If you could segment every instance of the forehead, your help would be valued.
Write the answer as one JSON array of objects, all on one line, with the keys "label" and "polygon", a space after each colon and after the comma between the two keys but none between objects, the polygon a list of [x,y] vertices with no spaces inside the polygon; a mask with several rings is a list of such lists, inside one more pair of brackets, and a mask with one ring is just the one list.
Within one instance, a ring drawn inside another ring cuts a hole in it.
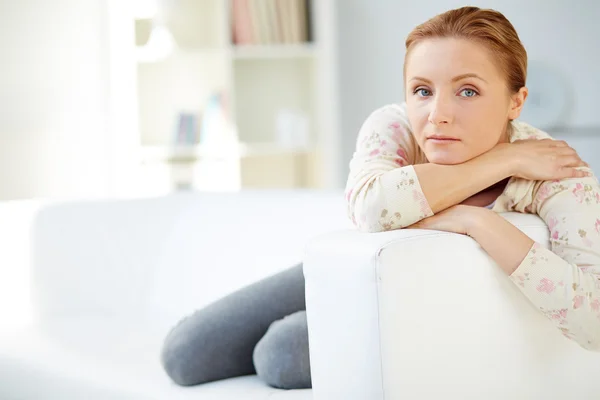
[{"label": "forehead", "polygon": [[449,38],[427,39],[415,45],[408,56],[406,63],[406,76],[408,80],[413,76],[418,76],[430,79],[450,79],[455,76],[467,73],[475,73],[490,81],[500,79],[499,70],[496,66],[497,62],[490,51],[482,44],[472,40]]}]

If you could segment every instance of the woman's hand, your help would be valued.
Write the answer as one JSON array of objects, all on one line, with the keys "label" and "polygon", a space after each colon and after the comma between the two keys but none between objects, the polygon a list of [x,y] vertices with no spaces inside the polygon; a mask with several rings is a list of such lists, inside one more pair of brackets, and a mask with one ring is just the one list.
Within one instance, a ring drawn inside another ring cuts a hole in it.
[{"label": "woman's hand", "polygon": [[469,235],[471,229],[476,223],[478,218],[480,218],[487,212],[493,212],[485,208],[460,204],[448,208],[430,217],[424,219],[406,228],[409,229],[426,229],[443,231],[456,233],[460,234]]},{"label": "woman's hand", "polygon": [[518,140],[512,143],[505,143],[499,144],[490,151],[500,151],[505,153],[507,161],[511,163],[513,171],[512,176],[529,180],[553,180],[569,178],[590,176],[589,172],[577,169],[583,167],[589,167],[589,165],[580,158],[576,151],[565,142],[560,140],[544,139],[540,140],[536,139],[529,139],[525,140]]},{"label": "woman's hand", "polygon": [[508,275],[512,274],[521,263],[533,245],[534,241],[497,213],[486,208],[464,205],[455,205],[439,213],[424,219],[406,228],[407,229],[429,229],[464,234],[475,240],[498,264]]}]

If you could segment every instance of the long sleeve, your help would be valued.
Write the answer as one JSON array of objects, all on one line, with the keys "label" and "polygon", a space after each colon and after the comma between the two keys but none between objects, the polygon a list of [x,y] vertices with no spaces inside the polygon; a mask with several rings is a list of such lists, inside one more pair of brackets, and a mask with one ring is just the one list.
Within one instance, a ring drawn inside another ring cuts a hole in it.
[{"label": "long sleeve", "polygon": [[350,170],[345,192],[348,208],[348,215],[360,231],[377,232],[403,228],[432,215],[433,213],[422,191],[418,178],[412,165],[421,161],[423,157],[410,131],[404,105],[388,105],[373,112],[362,125],[357,138],[356,150],[350,163]]},{"label": "long sleeve", "polygon": [[550,232],[550,250],[535,242],[520,265],[510,277],[513,281],[535,306],[550,319],[565,336],[575,341],[585,349],[600,351],[600,188],[596,177],[588,177],[545,182],[538,187],[534,197],[531,210],[539,215],[548,225]]}]

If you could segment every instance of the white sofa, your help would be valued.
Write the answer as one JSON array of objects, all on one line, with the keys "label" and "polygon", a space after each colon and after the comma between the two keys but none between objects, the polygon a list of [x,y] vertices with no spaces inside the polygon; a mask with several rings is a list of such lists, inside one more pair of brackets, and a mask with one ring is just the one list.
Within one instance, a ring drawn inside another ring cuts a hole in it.
[{"label": "white sofa", "polygon": [[[428,400],[432,399],[465,400],[527,400],[600,399],[600,354],[585,350],[562,336],[554,326],[538,312],[474,240],[466,236],[429,230],[400,230],[381,233],[360,233],[352,230],[329,233],[312,239],[308,247],[304,265],[312,379],[314,400],[338,399],[351,400]],[[505,212],[504,217],[536,241],[548,246],[548,229],[541,219],[532,215]]]},{"label": "white sofa", "polygon": [[[256,191],[237,194],[186,194],[147,199],[53,202],[31,201],[0,204],[0,318],[0,399],[91,399],[116,400],[167,399],[330,400],[461,399],[594,399],[600,397],[600,385],[591,375],[600,369],[600,358],[563,338],[538,314],[469,237],[429,231],[400,231],[372,234],[355,232],[346,218],[342,193],[299,191]],[[183,388],[171,383],[159,365],[159,347],[168,329],[184,315],[233,290],[304,259],[313,390],[273,390],[254,375]],[[510,220],[540,242],[547,243],[547,229],[537,217],[508,214]]]},{"label": "white sofa", "polygon": [[160,346],[166,333],[181,317],[236,289],[301,261],[307,241],[316,234],[351,227],[344,210],[343,192],[281,191],[250,191],[240,194],[189,193],[153,198],[124,200],[34,201],[0,203],[0,399],[5,400],[92,400],[191,399],[306,400],[311,398],[311,389],[286,391],[270,388],[254,375],[189,387],[179,387],[170,381],[159,364]]}]

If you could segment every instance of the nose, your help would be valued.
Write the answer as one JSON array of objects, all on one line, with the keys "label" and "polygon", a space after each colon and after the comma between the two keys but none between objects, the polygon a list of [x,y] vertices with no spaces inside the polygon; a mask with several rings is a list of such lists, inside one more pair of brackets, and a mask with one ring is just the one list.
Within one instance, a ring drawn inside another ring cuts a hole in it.
[{"label": "nose", "polygon": [[433,104],[428,118],[430,123],[437,126],[443,124],[450,124],[452,121],[452,115],[450,102],[443,99],[442,97],[438,95],[431,104]]}]

